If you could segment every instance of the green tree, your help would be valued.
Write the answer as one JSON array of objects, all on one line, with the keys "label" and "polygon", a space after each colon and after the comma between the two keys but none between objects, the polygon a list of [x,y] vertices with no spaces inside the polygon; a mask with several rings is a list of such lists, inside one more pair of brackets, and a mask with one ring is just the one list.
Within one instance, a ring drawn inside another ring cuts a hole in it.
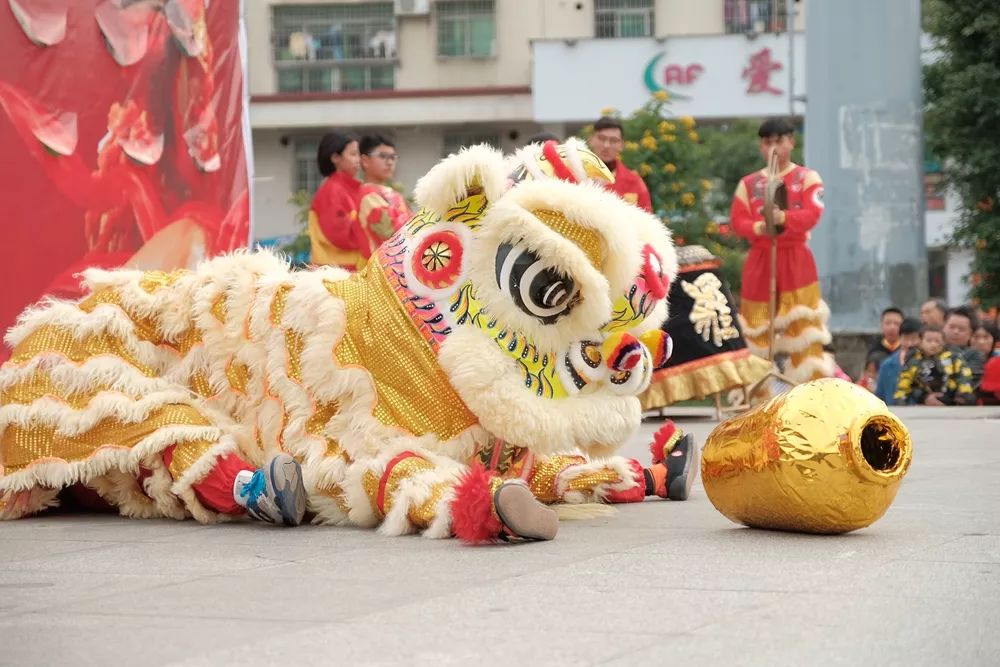
[{"label": "green tree", "polygon": [[313,195],[303,188],[298,190],[289,197],[288,203],[295,207],[295,216],[296,236],[289,242],[277,249],[287,255],[295,265],[300,266],[308,263],[311,249],[311,244],[308,232],[308,217]]},{"label": "green tree", "polygon": [[924,68],[926,142],[933,154],[944,163],[944,179],[959,199],[960,209],[952,240],[958,245],[975,251],[968,280],[972,299],[986,307],[1000,305],[1000,176],[1000,142],[996,141],[996,132],[1000,125],[1000,4],[995,0],[924,0],[924,27],[935,40],[936,59]]}]

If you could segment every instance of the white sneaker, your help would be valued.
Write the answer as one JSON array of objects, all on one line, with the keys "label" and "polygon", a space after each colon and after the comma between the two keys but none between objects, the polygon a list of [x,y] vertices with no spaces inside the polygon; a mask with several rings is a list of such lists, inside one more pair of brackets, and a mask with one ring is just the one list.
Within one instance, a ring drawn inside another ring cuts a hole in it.
[{"label": "white sneaker", "polygon": [[279,454],[270,460],[264,467],[253,472],[243,471],[237,475],[233,491],[234,498],[238,504],[245,507],[249,516],[260,521],[291,526],[296,526],[301,523],[305,512],[306,496],[301,468],[298,462],[287,454]]}]

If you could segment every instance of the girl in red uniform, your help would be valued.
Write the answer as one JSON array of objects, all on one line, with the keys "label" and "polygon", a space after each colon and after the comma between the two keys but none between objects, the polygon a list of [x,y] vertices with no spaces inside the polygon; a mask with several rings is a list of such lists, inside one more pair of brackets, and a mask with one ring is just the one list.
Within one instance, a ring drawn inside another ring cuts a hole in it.
[{"label": "girl in red uniform", "polygon": [[308,227],[311,244],[311,263],[334,265],[353,271],[362,267],[368,254],[361,251],[367,246],[359,221],[360,183],[356,177],[360,164],[358,141],[354,136],[331,131],[323,137],[318,148],[317,162],[320,173],[326,177],[314,197],[309,215]]}]

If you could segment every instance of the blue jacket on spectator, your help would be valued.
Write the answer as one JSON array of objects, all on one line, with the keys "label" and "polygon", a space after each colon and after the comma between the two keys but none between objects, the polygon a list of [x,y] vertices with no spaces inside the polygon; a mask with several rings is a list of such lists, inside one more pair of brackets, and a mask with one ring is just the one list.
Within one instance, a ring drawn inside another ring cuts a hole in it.
[{"label": "blue jacket on spectator", "polygon": [[897,388],[899,377],[902,371],[903,365],[901,357],[902,350],[897,350],[884,360],[879,367],[876,382],[875,395],[889,405],[893,405],[894,401],[893,397]]}]

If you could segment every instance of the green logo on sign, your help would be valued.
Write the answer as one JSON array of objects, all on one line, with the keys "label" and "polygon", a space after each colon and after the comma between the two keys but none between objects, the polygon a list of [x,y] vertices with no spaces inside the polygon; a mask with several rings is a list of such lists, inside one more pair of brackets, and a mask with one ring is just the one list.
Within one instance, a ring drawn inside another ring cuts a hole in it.
[{"label": "green logo on sign", "polygon": [[643,78],[646,87],[652,94],[661,91],[667,92],[674,99],[683,100],[692,99],[688,96],[679,94],[672,89],[665,85],[686,85],[694,83],[705,69],[701,64],[696,63],[685,66],[670,64],[663,68],[661,75],[662,83],[657,79],[658,65],[667,53],[661,52],[653,57],[645,68]]}]

